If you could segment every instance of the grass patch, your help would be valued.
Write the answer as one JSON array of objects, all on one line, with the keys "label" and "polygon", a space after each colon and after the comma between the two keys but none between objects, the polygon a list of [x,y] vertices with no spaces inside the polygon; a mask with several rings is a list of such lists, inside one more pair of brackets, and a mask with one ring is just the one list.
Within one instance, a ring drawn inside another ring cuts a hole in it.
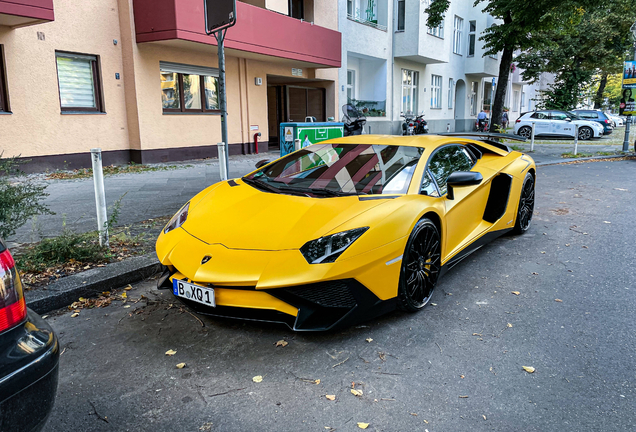
[{"label": "grass patch", "polygon": [[609,156],[622,155],[622,153],[618,152],[606,152],[586,153],[580,152],[575,155],[574,153],[570,152],[566,153],[561,154],[561,157],[566,158],[580,158],[598,156]]},{"label": "grass patch", "polygon": [[509,146],[512,150],[519,151],[525,151],[524,147],[516,145],[511,145]]},{"label": "grass patch", "polygon": [[[120,174],[135,173],[172,170],[192,167],[192,165],[149,165],[130,163],[131,164],[121,166],[115,165],[103,166],[103,172],[104,176]],[[77,179],[90,178],[93,176],[93,172],[92,168],[83,168],[70,171],[56,171],[47,175],[47,179],[52,180]]]}]

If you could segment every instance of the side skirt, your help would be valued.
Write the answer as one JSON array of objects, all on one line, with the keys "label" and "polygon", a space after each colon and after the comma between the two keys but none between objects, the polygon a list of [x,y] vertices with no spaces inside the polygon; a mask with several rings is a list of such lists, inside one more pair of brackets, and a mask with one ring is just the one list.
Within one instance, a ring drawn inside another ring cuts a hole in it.
[{"label": "side skirt", "polygon": [[472,243],[468,245],[442,266],[440,273],[440,277],[472,253],[499,237],[513,230],[510,228],[506,228],[506,229],[489,232],[477,239]]}]

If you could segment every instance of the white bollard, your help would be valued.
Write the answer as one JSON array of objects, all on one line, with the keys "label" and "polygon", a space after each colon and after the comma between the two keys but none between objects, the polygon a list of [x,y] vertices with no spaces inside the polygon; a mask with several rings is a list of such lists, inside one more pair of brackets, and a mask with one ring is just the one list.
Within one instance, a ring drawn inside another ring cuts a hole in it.
[{"label": "white bollard", "polygon": [[97,218],[100,246],[109,247],[109,240],[107,222],[107,212],[105,195],[103,175],[102,156],[100,148],[90,149],[92,164],[94,185],[94,189],[96,204]]},{"label": "white bollard", "polygon": [[295,139],[294,142],[294,150],[296,151],[301,149],[301,140],[299,139]]},{"label": "white bollard", "polygon": [[575,124],[575,128],[574,147],[574,153],[572,153],[576,156],[577,155],[578,147],[578,141],[579,129],[579,125],[577,124]]},{"label": "white bollard", "polygon": [[226,155],[226,145],[223,141],[217,144],[218,152],[218,156],[220,172],[220,178],[222,182],[228,179],[227,166],[225,162],[227,160]]},{"label": "white bollard", "polygon": [[535,122],[532,122],[531,140],[531,147],[530,151],[533,152],[534,150],[535,132]]}]

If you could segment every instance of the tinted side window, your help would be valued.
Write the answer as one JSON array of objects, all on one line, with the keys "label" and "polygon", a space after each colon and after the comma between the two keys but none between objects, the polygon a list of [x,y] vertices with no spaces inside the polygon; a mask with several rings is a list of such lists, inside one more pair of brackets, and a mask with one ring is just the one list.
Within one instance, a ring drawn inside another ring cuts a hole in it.
[{"label": "tinted side window", "polygon": [[428,167],[436,181],[442,195],[446,194],[447,190],[446,182],[451,173],[458,171],[469,171],[472,166],[472,161],[465,150],[461,146],[451,145],[438,150],[433,156],[429,162]]},{"label": "tinted side window", "polygon": [[548,117],[545,113],[537,112],[531,116],[531,118],[538,119],[548,119]]},{"label": "tinted side window", "polygon": [[569,117],[564,113],[562,112],[552,112],[551,115],[551,119],[554,120],[564,120]]}]

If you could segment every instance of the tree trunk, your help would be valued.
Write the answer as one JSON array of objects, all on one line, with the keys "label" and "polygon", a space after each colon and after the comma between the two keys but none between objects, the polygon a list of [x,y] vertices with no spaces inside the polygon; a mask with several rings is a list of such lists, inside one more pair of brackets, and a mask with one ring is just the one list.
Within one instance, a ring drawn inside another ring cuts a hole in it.
[{"label": "tree trunk", "polygon": [[604,91],[607,83],[608,78],[608,74],[604,73],[601,77],[601,78],[598,89],[594,98],[594,109],[600,109],[602,108]]},{"label": "tree trunk", "polygon": [[512,62],[513,51],[510,47],[505,47],[502,54],[501,59],[497,84],[495,94],[495,99],[492,106],[491,122],[494,126],[491,126],[490,130],[493,131],[495,126],[501,126],[501,118],[503,110],[505,94],[508,84],[510,71],[510,67]]}]

